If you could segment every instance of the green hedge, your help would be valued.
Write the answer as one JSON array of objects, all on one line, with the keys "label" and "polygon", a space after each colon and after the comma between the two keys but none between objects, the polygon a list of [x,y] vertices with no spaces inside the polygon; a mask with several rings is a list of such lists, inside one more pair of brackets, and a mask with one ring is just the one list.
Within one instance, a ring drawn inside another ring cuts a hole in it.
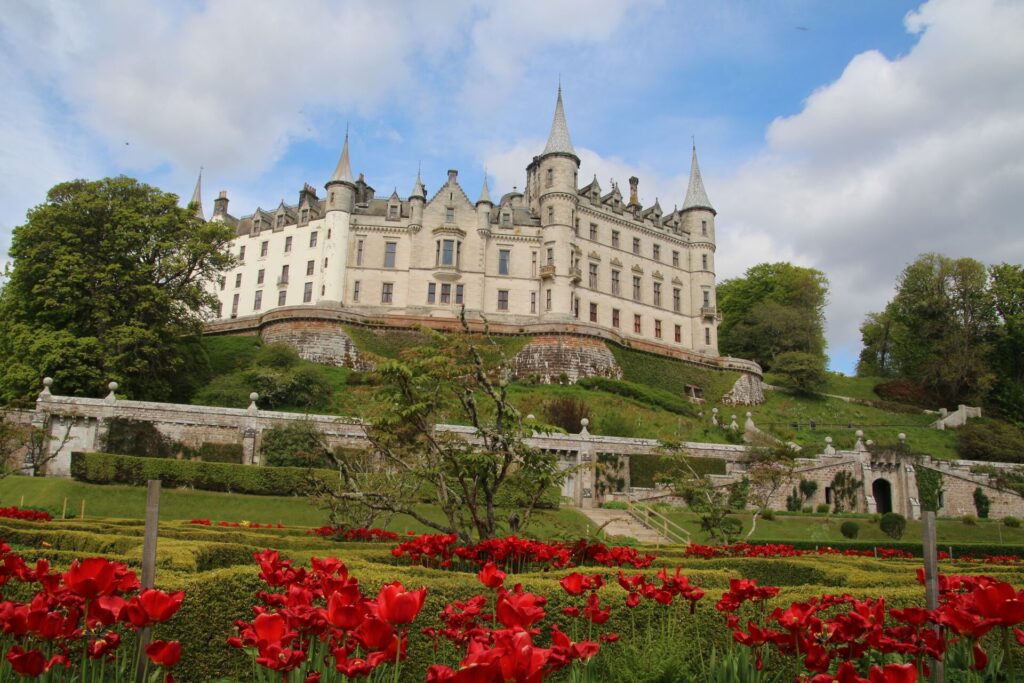
[{"label": "green hedge", "polygon": [[632,382],[611,379],[603,377],[587,377],[579,380],[577,385],[588,389],[602,391],[630,398],[652,406],[661,408],[669,412],[680,415],[695,416],[698,410],[687,400],[669,391]]},{"label": "green hedge", "polygon": [[335,472],[324,470],[312,470],[303,468],[271,467],[146,458],[99,453],[76,453],[72,453],[71,474],[76,480],[96,484],[115,484],[144,485],[149,479],[160,479],[164,487],[175,488],[187,487],[202,490],[261,495],[305,495],[310,487],[310,475],[328,481],[338,476]]},{"label": "green hedge", "polygon": [[194,453],[204,462],[213,462],[237,464],[241,464],[243,459],[243,448],[241,444],[229,443],[230,444],[212,443],[204,442]]},{"label": "green hedge", "polygon": [[[629,460],[629,465],[631,486],[638,487],[654,487],[655,477],[660,473],[664,471],[666,467],[673,459],[667,456],[636,454],[631,454]],[[699,475],[710,474],[719,474],[724,475],[726,472],[725,461],[717,458],[709,458],[691,457],[686,459]]]}]

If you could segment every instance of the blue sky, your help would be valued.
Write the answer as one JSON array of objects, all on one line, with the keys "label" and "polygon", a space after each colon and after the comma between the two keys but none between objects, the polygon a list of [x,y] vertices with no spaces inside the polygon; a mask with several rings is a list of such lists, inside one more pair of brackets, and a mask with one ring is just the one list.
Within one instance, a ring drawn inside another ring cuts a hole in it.
[{"label": "blue sky", "polygon": [[617,0],[514,2],[263,2],[236,0],[152,3],[100,2],[33,2],[7,8],[0,19],[0,81],[9,97],[0,128],[0,259],[9,245],[10,231],[54,183],[70,178],[128,174],[188,197],[201,164],[207,212],[218,190],[227,190],[236,215],[294,200],[305,181],[320,188],[335,165],[346,125],[351,129],[353,166],[382,194],[409,193],[419,164],[429,191],[437,188],[453,167],[471,198],[477,195],[486,165],[494,196],[522,186],[526,162],[543,147],[560,77],[570,129],[583,161],[582,179],[596,173],[602,184],[639,175],[641,201],[670,207],[684,197],[691,135],[696,138],[709,195],[719,210],[719,278],[734,276],[760,261],[787,260],[821,269],[832,279],[827,339],[833,368],[851,372],[859,347],[857,328],[866,312],[884,307],[899,271],[920,253],[931,250],[993,262],[1024,260],[1024,241],[1015,200],[1024,178],[1024,71],[1024,4],[997,0],[712,2]]}]

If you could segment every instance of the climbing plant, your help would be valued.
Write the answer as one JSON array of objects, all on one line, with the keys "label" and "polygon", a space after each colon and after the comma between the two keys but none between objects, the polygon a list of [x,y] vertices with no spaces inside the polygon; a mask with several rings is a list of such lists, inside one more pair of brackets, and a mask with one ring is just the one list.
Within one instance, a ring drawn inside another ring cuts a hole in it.
[{"label": "climbing plant", "polygon": [[940,506],[939,501],[942,490],[942,479],[941,475],[938,471],[915,464],[915,473],[921,510],[926,511],[938,511]]}]

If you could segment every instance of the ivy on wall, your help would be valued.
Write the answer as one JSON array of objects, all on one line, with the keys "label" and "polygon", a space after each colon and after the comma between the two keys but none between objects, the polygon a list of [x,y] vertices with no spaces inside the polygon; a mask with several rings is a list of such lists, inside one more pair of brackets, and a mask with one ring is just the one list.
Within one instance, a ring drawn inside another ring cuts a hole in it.
[{"label": "ivy on wall", "polygon": [[938,511],[940,494],[942,490],[942,476],[938,471],[919,465],[915,465],[915,473],[918,490],[918,496],[922,511]]}]

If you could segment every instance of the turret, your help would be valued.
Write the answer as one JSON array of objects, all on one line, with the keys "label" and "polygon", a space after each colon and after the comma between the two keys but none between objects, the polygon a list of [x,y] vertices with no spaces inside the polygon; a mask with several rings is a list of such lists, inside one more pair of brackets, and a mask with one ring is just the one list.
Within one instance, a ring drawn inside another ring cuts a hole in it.
[{"label": "turret", "polygon": [[409,196],[410,210],[410,228],[415,231],[422,227],[423,211],[426,200],[426,190],[421,179],[421,174],[418,168],[415,184]]},{"label": "turret", "polygon": [[351,213],[355,200],[355,186],[349,158],[349,142],[348,133],[346,132],[342,152],[338,163],[331,177],[325,185],[327,193],[326,211],[329,213],[333,211],[342,211]]},{"label": "turret", "polygon": [[486,170],[485,171],[484,178],[480,196],[476,203],[476,207],[478,219],[478,229],[486,231],[490,229],[490,213],[493,207],[493,203],[490,196]]},{"label": "turret", "polygon": [[194,207],[194,216],[200,220],[205,221],[205,218],[202,206],[201,193],[201,187],[202,169],[201,167],[199,173],[192,197],[189,204],[190,207]]},{"label": "turret", "polygon": [[545,316],[556,319],[571,319],[578,311],[575,287],[579,277],[574,229],[578,199],[577,180],[580,162],[572,144],[564,111],[561,88],[559,87],[554,116],[547,143],[543,151],[527,168],[528,185],[527,196],[530,208],[539,213],[545,246],[541,256],[541,310]]},{"label": "turret", "polygon": [[716,213],[705,191],[694,144],[692,152],[690,177],[685,199],[679,214],[684,232],[688,232],[691,245],[690,254],[691,305],[695,314],[693,330],[694,347],[707,353],[717,355],[717,326],[718,322],[715,285],[715,222]]},{"label": "turret", "polygon": [[319,269],[321,283],[319,299],[344,303],[346,296],[346,274],[348,258],[348,246],[351,218],[356,196],[356,185],[353,179],[349,155],[349,137],[346,131],[342,152],[338,163],[331,177],[324,186],[327,192],[323,229],[324,234],[317,235],[318,252],[316,262],[329,264],[327,268]]}]

